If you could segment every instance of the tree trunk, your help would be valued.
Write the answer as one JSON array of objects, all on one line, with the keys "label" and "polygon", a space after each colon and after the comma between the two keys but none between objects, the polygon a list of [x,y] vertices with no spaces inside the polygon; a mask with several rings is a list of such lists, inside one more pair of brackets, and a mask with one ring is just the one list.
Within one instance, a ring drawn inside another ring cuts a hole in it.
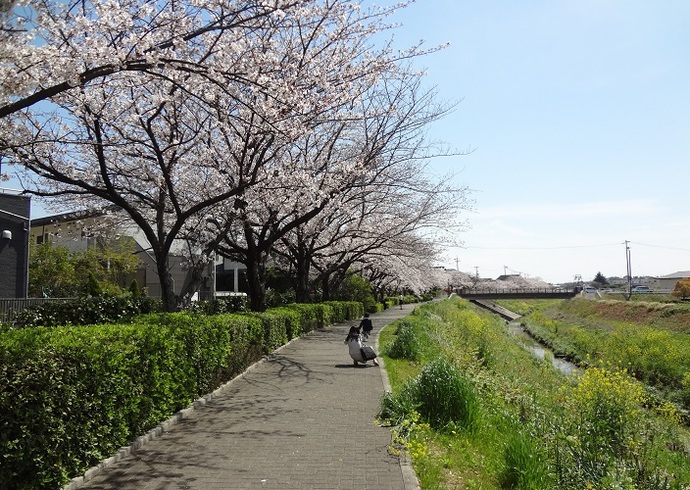
[{"label": "tree trunk", "polygon": [[156,257],[157,271],[159,277],[159,281],[161,289],[161,298],[163,305],[163,311],[170,312],[176,311],[177,303],[172,276],[168,266],[168,262],[167,257]]},{"label": "tree trunk", "polygon": [[322,301],[330,301],[331,299],[330,288],[330,274],[322,274],[321,280],[322,286]]},{"label": "tree trunk", "polygon": [[250,308],[253,311],[265,311],[267,307],[266,302],[265,275],[265,259],[262,254],[258,253],[247,257],[245,264],[247,268],[246,275],[246,279],[248,283],[249,292]]},{"label": "tree trunk", "polygon": [[304,251],[300,250],[299,254],[296,258],[295,265],[295,283],[296,301],[299,303],[310,303],[311,299],[309,278],[311,262]]},{"label": "tree trunk", "polygon": [[185,283],[183,286],[178,299],[178,306],[182,308],[189,306],[193,296],[200,288],[204,280],[204,273],[208,265],[204,263],[199,264],[194,264],[189,267]]}]

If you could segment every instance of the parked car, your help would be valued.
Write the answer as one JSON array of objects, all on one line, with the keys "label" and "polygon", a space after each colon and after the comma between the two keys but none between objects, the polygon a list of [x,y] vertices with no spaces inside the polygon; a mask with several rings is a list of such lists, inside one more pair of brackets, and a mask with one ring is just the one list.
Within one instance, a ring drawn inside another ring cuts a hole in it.
[{"label": "parked car", "polygon": [[583,289],[583,293],[587,294],[588,293],[595,293],[598,291],[597,288],[590,286],[585,286]]},{"label": "parked car", "polygon": [[653,291],[647,286],[636,286],[632,288],[631,292],[634,294],[643,294],[652,293]]}]

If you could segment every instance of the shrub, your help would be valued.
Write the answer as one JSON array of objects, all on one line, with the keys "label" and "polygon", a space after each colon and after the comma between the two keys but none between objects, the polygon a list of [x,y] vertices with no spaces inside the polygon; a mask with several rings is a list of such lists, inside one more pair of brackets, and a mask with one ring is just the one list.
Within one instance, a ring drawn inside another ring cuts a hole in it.
[{"label": "shrub", "polygon": [[271,308],[283,306],[294,302],[296,298],[296,294],[294,290],[290,289],[286,291],[279,291],[275,289],[271,288],[267,288],[265,301],[267,306]]},{"label": "shrub", "polygon": [[357,319],[363,316],[364,312],[363,304],[356,301],[330,301],[322,303],[329,306],[332,308],[332,316],[329,323],[334,323]]},{"label": "shrub", "polygon": [[214,315],[247,311],[248,307],[247,302],[247,297],[238,295],[236,296],[232,296],[217,298],[212,300],[192,302],[187,311],[195,312],[207,315]]},{"label": "shrub", "polygon": [[[209,392],[241,372],[287,339],[302,332],[301,319],[307,317],[318,326],[334,318],[333,310],[338,307],[340,315],[362,315],[362,305],[335,302],[331,305],[310,305],[276,309],[261,313],[205,316],[190,312],[168,313],[152,313],[138,316],[133,324],[117,324],[14,329],[0,332],[0,488],[56,488],[118,450],[198,397]],[[103,305],[102,317],[119,303]]]},{"label": "shrub", "polygon": [[20,329],[0,334],[0,488],[56,488],[70,477],[83,472],[191,402],[241,372],[263,355],[264,329],[260,319],[237,315],[222,315],[207,317],[185,313],[144,315],[136,325],[119,324],[92,326]]},{"label": "shrub", "polygon": [[396,335],[392,343],[386,347],[385,355],[395,359],[406,359],[412,361],[418,361],[421,355],[421,349],[412,324],[403,320],[398,323],[396,331]]},{"label": "shrub", "polygon": [[357,274],[351,274],[343,281],[335,292],[333,297],[346,301],[351,301],[360,303],[364,306],[364,311],[371,312],[375,311],[375,306],[376,302],[372,292],[371,286],[368,281]]},{"label": "shrub", "polygon": [[287,340],[291,340],[302,335],[302,330],[301,317],[300,313],[291,308],[283,307],[281,308],[273,308],[263,313],[274,315],[280,317],[278,321],[283,323]]},{"label": "shrub", "polygon": [[128,322],[138,315],[159,311],[161,307],[160,301],[146,296],[134,296],[129,294],[113,296],[104,294],[100,296],[84,297],[69,301],[49,302],[24,310],[16,315],[15,324],[19,327],[33,327],[42,326],[49,327],[73,325],[87,325],[122,322]]},{"label": "shrub", "polygon": [[441,357],[425,366],[417,378],[419,402],[419,411],[423,418],[434,428],[443,428],[451,424],[466,430],[472,431],[477,428],[479,420],[479,400],[471,381],[461,373],[459,369],[448,359]]},{"label": "shrub", "polygon": [[309,304],[294,303],[284,306],[287,308],[293,310],[299,314],[301,319],[301,327],[304,332],[308,332],[318,328],[322,328],[328,324],[324,320],[332,317],[332,308],[322,304]]},{"label": "shrub", "polygon": [[679,280],[675,285],[674,289],[672,293],[673,296],[681,298],[681,299],[690,298],[690,279],[686,279],[682,280]]}]

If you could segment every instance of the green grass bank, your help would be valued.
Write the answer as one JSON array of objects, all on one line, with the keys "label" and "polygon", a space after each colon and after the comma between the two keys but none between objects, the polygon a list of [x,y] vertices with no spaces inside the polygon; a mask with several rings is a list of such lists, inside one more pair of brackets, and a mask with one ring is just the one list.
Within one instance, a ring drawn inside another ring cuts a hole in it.
[{"label": "green grass bank", "polygon": [[[405,451],[409,453],[423,489],[682,489],[690,486],[689,436],[672,405],[649,402],[645,387],[625,370],[612,365],[593,365],[576,378],[567,377],[553,368],[549,359],[539,360],[529,352],[501,319],[479,310],[463,300],[455,298],[418,307],[412,315],[381,331],[380,343],[393,391],[383,398],[380,419],[393,427],[392,451]],[[532,308],[542,312],[553,304]]]}]

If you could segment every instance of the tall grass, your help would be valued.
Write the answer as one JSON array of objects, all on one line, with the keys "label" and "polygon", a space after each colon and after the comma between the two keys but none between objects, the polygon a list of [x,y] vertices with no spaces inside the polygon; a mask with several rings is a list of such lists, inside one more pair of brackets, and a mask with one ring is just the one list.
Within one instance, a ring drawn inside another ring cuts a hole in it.
[{"label": "tall grass", "polygon": [[395,338],[391,343],[387,345],[384,354],[391,358],[398,359],[405,359],[411,361],[417,361],[421,355],[421,350],[418,339],[411,324],[405,320],[401,320],[397,325]]},{"label": "tall grass", "polygon": [[480,418],[480,408],[477,395],[470,379],[463,373],[448,359],[442,357],[426,365],[417,379],[419,403],[419,412],[432,427],[439,430],[458,427],[465,430],[472,431],[477,428]]},{"label": "tall grass", "polygon": [[541,490],[553,486],[553,480],[549,472],[549,467],[547,456],[537,440],[526,431],[517,428],[507,434],[504,452],[505,466],[499,477],[501,488],[525,490]]}]

